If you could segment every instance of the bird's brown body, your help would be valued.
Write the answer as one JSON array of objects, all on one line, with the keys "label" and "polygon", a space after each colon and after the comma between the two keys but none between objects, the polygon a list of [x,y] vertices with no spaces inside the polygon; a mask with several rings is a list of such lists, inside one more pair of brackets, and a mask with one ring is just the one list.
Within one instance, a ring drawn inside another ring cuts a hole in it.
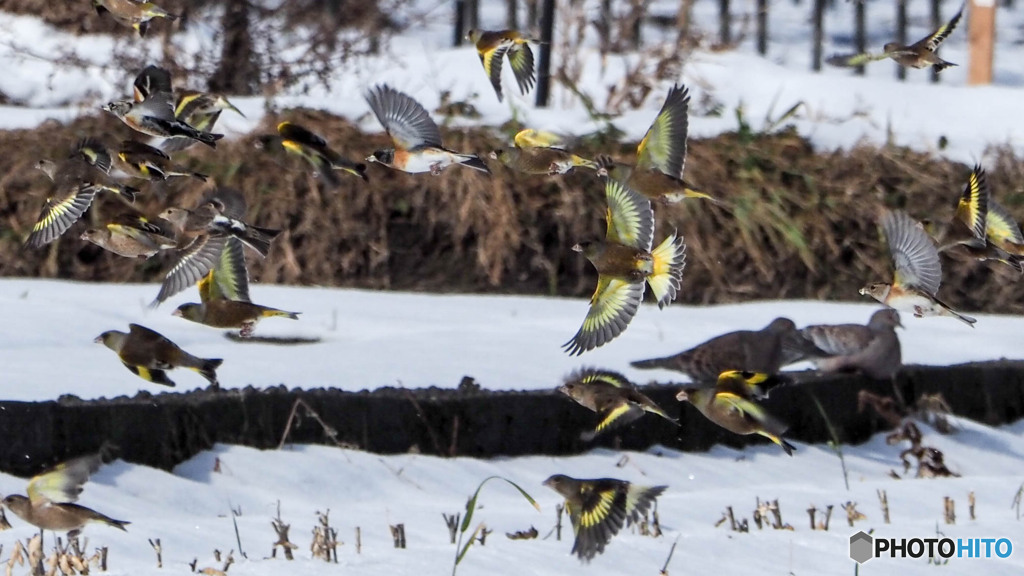
[{"label": "bird's brown body", "polygon": [[298,319],[298,313],[285,311],[256,304],[246,301],[223,299],[212,299],[200,304],[184,304],[175,311],[174,315],[215,328],[240,329],[243,337],[249,336],[258,322],[263,318],[276,317],[284,317],[292,319]]},{"label": "bird's brown body", "polygon": [[635,387],[629,380],[619,373],[602,370],[587,369],[571,375],[558,390],[581,405],[598,414],[600,418],[595,430],[582,433],[582,439],[589,441],[606,430],[627,425],[637,420],[646,412],[656,414],[677,425],[676,420],[668,415],[654,402]]},{"label": "bird's brown body", "polygon": [[653,259],[650,252],[640,249],[612,242],[596,243],[583,246],[582,252],[594,266],[600,275],[619,279],[633,283],[643,282],[645,278],[653,273]]},{"label": "bird's brown body", "polygon": [[790,363],[783,345],[796,335],[796,325],[787,318],[778,318],[760,331],[735,331],[711,339],[695,347],[672,356],[632,362],[633,367],[645,369],[659,368],[673,370],[686,374],[696,381],[707,383],[716,381],[721,373],[730,370],[736,370],[776,374],[783,365]]},{"label": "bird's brown body", "polygon": [[102,523],[126,531],[125,527],[129,522],[120,520],[116,520],[89,508],[71,503],[49,503],[39,506],[33,506],[27,497],[18,495],[11,495],[4,498],[3,502],[13,513],[26,522],[42,529],[60,532],[80,531],[87,523],[92,522]]},{"label": "bird's brown body", "polygon": [[768,438],[783,448],[786,453],[792,455],[794,447],[780,437],[788,427],[767,413],[754,401],[754,397],[761,393],[760,386],[767,383],[770,377],[766,374],[729,370],[721,374],[713,387],[698,386],[685,388],[676,396],[679,401],[688,401],[707,418],[724,429],[739,435],[759,434]]},{"label": "bird's brown body", "polygon": [[525,148],[513,147],[507,149],[497,150],[491,153],[491,157],[500,161],[512,170],[526,174],[541,175],[554,175],[568,173],[576,167],[584,167],[596,170],[600,167],[596,163],[558,148],[543,147]]},{"label": "bird's brown body", "polygon": [[170,386],[176,385],[166,375],[166,371],[177,367],[187,368],[197,372],[209,381],[211,385],[218,386],[215,369],[223,362],[219,359],[205,359],[194,356],[183,350],[174,343],[157,332],[136,324],[130,324],[130,332],[106,331],[94,340],[98,343],[102,343],[116,353],[128,369],[145,380],[155,383]]}]

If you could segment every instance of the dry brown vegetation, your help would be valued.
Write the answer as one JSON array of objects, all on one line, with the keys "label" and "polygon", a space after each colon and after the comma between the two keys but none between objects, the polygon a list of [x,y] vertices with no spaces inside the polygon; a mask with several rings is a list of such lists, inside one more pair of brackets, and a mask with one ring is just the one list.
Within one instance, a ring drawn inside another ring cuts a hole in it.
[{"label": "dry brown vegetation", "polygon": [[[574,242],[604,234],[602,185],[590,172],[560,178],[514,176],[492,162],[493,176],[454,166],[438,177],[405,175],[371,164],[369,185],[350,177],[339,190],[326,190],[300,160],[273,157],[253,147],[253,136],[224,142],[215,151],[199,146],[180,154],[180,160],[218,183],[242,189],[249,200],[249,221],[284,230],[266,261],[253,263],[252,275],[261,282],[416,290],[588,295],[597,276],[583,257],[569,250]],[[866,282],[892,275],[888,255],[876,223],[878,206],[905,207],[915,218],[947,218],[970,168],[899,148],[860,147],[848,152],[815,153],[804,139],[784,130],[772,135],[730,133],[711,139],[691,141],[686,178],[730,204],[724,207],[700,200],[656,208],[659,239],[675,226],[688,243],[688,263],[679,300],[686,303],[736,302],[758,298],[860,299],[856,290]],[[138,262],[115,256],[77,238],[81,232],[129,208],[117,197],[99,196],[87,216],[54,245],[39,251],[22,251],[20,245],[38,214],[50,183],[31,165],[41,157],[60,157],[85,135],[104,134],[111,146],[128,131],[112,117],[85,116],[67,125],[47,123],[34,130],[0,132],[0,275],[53,277],[100,281],[157,281],[169,264],[169,256]],[[1018,275],[1003,265],[946,259],[941,297],[964,311],[1024,312],[1024,295]],[[364,134],[347,121],[319,111],[297,110],[266,120],[264,132],[285,118],[316,127],[338,150],[359,159],[386,142],[383,134]],[[1021,165],[1007,152],[987,167],[994,194],[1020,219],[1024,212]],[[207,189],[194,180],[180,179],[164,184],[145,184],[137,208],[152,216],[170,204],[190,205]],[[446,144],[453,149],[482,153],[504,145],[508,136],[484,129],[446,130]],[[627,159],[634,147],[584,139],[582,153],[609,152]]]}]

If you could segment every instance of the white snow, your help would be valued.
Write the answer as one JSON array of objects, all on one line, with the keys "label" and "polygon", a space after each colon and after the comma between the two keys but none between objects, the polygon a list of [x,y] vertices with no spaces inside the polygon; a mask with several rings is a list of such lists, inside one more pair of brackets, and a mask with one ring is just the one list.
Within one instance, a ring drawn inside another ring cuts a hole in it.
[{"label": "white snow", "polygon": [[[954,418],[957,433],[945,437],[924,426],[925,444],[939,448],[960,479],[892,480],[902,446],[887,446],[882,435],[861,446],[843,448],[851,485],[845,489],[839,460],[831,448],[799,444],[792,459],[772,445],[691,455],[657,447],[643,454],[597,450],[574,458],[443,459],[419,455],[385,456],[318,446],[291,446],[276,452],[220,445],[166,472],[118,461],[101,469],[87,485],[79,503],[132,523],[127,534],[102,526],[87,527],[88,547],[110,546],[110,574],[185,574],[193,557],[200,567],[219,567],[212,550],[236,551],[232,575],[446,573],[454,555],[441,515],[459,512],[480,481],[493,474],[509,478],[528,490],[543,508],[539,514],[505,483],[491,481],[483,490],[473,523],[483,521],[495,533],[468,553],[459,574],[657,574],[677,537],[670,574],[851,574],[848,537],[860,528],[893,537],[1009,538],[1022,547],[1021,524],[1010,504],[1021,482],[1024,423],[994,429]],[[94,336],[135,322],[154,328],[197,356],[225,358],[219,373],[223,387],[265,386],[362,388],[454,386],[467,374],[489,389],[549,389],[580,365],[616,369],[639,381],[681,379],[676,373],[632,371],[628,361],[675,353],[728,330],[761,328],[779,314],[805,324],[866,321],[876,305],[796,301],[703,307],[645,305],[624,335],[596,351],[571,359],[558,348],[574,334],[586,312],[587,300],[533,297],[432,295],[254,285],[251,293],[257,303],[302,312],[301,320],[269,319],[260,324],[256,334],[319,336],[321,343],[289,347],[229,342],[220,332],[169,315],[179,303],[197,299],[193,289],[150,311],[158,286],[1,279],[0,284],[0,396],[8,400],[43,401],[65,394],[94,398],[166,390],[136,378]],[[908,71],[908,83],[895,82],[891,62],[874,63],[862,79],[838,69],[809,73],[809,3],[772,2],[770,52],[765,59],[754,54],[751,34],[732,52],[697,51],[686,62],[680,80],[692,88],[695,104],[707,96],[724,106],[718,117],[695,105],[690,121],[691,135],[705,137],[736,128],[734,109],[741,104],[754,129],[802,100],[794,125],[822,149],[887,141],[969,162],[984,159],[986,146],[1004,144],[1021,151],[1018,117],[1024,10],[999,8],[995,85],[966,87],[966,18],[941,49],[942,57],[965,65],[944,71],[942,84],[929,85],[926,71]],[[561,88],[555,87],[550,110],[536,110],[505,77],[506,104],[498,103],[471,47],[449,48],[450,2],[424,3],[425,17],[411,33],[394,39],[386,55],[339,64],[330,89],[296,87],[271,99],[232,97],[248,118],[225,113],[218,126],[232,137],[251,131],[269,111],[304,105],[346,115],[371,130],[379,129],[361,96],[366,87],[386,81],[435,108],[441,89],[474,102],[487,125],[497,126],[515,115],[533,127],[581,134],[599,128]],[[30,17],[0,13],[0,90],[23,106],[0,106],[0,128],[30,128],[51,117],[64,122],[128,93],[135,71],[116,70],[108,62],[115,49],[159,60],[159,34],[143,42],[63,34]],[[587,567],[572,558],[568,524],[562,540],[510,541],[503,533],[534,527],[548,535],[559,497],[539,484],[554,472],[581,477],[615,477],[647,485],[669,485],[658,506],[664,536],[654,539],[625,530]],[[949,318],[905,319],[901,338],[905,363],[947,364],[1021,356],[1022,318],[980,315],[976,330]],[[592,37],[577,55],[585,65],[581,86],[602,106],[609,86],[620,82],[630,57],[599,58]],[[779,500],[783,519],[795,529],[738,534],[715,525],[728,505],[749,520],[757,498]],[[328,510],[342,542],[339,567],[310,559],[309,544],[316,511]],[[197,12],[196,25],[172,41],[182,59],[215,48],[216,13]],[[951,559],[950,573],[1019,574],[1024,557],[1017,549],[1009,560]],[[613,120],[631,139],[642,136],[671,81],[666,80],[639,109]],[[826,54],[848,51],[852,1],[828,14]],[[275,536],[270,524],[278,503],[297,549],[295,562],[267,558]],[[872,49],[891,39],[895,14],[889,2],[868,2]],[[924,559],[871,560],[862,573],[935,574]],[[29,538],[36,530],[8,513],[14,529],[0,534],[0,564],[7,561],[16,540]],[[830,531],[810,531],[805,509],[834,505]],[[716,2],[696,2],[696,26],[714,35]],[[911,38],[929,33],[926,3],[911,3]],[[180,392],[206,386],[193,372],[171,372]],[[405,523],[409,549],[393,550],[388,524]],[[25,480],[0,474],[0,494],[24,493]],[[841,505],[852,500],[868,518],[848,528]],[[482,25],[501,25],[501,3],[484,3]],[[876,491],[887,490],[893,524],[882,523]],[[956,500],[957,525],[942,523],[944,496]],[[67,49],[91,64],[82,70],[58,64]],[[157,569],[149,538],[162,542],[164,569]],[[733,2],[738,24],[755,2]],[[977,495],[976,521],[967,515],[967,493]],[[678,2],[653,2],[655,12],[670,13]],[[235,537],[231,510],[242,512],[237,519],[244,559]],[[354,528],[362,528],[362,554],[355,553]],[[645,29],[649,44],[666,33]],[[201,87],[195,79],[176,79],[176,84]],[[940,135],[949,139],[949,148],[936,151]],[[947,17],[958,3],[945,2]]]},{"label": "white snow", "polygon": [[[111,397],[143,390],[166,391],[140,379],[121,366],[115,354],[92,340],[105,330],[127,331],[128,323],[138,323],[158,331],[194,355],[225,360],[218,372],[223,388],[239,388],[247,386],[334,387],[353,391],[387,386],[423,387],[433,385],[454,388],[465,374],[474,377],[486,389],[539,389],[556,387],[566,374],[584,365],[620,370],[638,382],[684,380],[682,374],[666,371],[642,371],[629,368],[628,361],[674,354],[727,331],[762,328],[777,316],[788,316],[799,325],[852,322],[865,323],[877,306],[871,302],[860,304],[807,301],[776,301],[701,307],[673,305],[660,312],[652,303],[643,306],[625,333],[609,344],[578,357],[569,357],[559,348],[578,330],[588,309],[587,299],[504,296],[435,295],[355,290],[254,285],[251,294],[255,303],[302,313],[299,321],[273,317],[260,322],[255,334],[320,337],[321,343],[295,346],[236,343],[225,339],[222,332],[170,315],[180,303],[199,300],[196,289],[188,289],[154,310],[147,307],[158,291],[158,285],[122,285],[0,279],[0,308],[5,310],[4,346],[0,347],[0,359],[7,381],[20,384],[3,392],[10,400],[47,400],[66,393],[86,398]],[[902,318],[906,329],[900,331],[904,362],[943,365],[1021,356],[1019,335],[1024,331],[1024,318],[981,314],[976,329],[949,318]],[[206,386],[206,381],[191,371],[170,372],[180,391]]]},{"label": "white snow", "polygon": [[[967,14],[939,51],[944,58],[963,65],[945,70],[940,84],[930,84],[928,70],[908,70],[908,82],[896,82],[893,62],[873,62],[865,77],[855,77],[850,70],[827,67],[820,73],[810,72],[810,3],[771,3],[769,52],[764,58],[755,53],[752,23],[744,30],[743,20],[752,16],[754,2],[734,3],[736,36],[743,38],[734,50],[709,51],[717,30],[717,3],[695,3],[695,27],[707,36],[704,45],[686,58],[680,80],[690,87],[697,104],[708,98],[722,107],[716,116],[695,104],[690,117],[690,132],[697,138],[737,129],[735,110],[740,106],[755,131],[769,125],[793,105],[804,103],[790,122],[821,149],[848,148],[859,143],[903,145],[970,164],[985,159],[988,146],[1007,145],[1020,153],[1022,128],[1014,121],[1024,74],[1019,65],[1024,49],[1019,39],[1024,10],[999,8],[994,85],[967,86]],[[479,120],[456,119],[454,123],[498,126],[515,116],[529,126],[581,135],[601,128],[563,86],[553,85],[550,109],[535,109],[532,95],[519,95],[511,78],[504,78],[506,102],[498,102],[471,46],[451,48],[450,5],[421,1],[412,31],[394,38],[381,56],[353,58],[338,64],[328,89],[318,84],[297,85],[266,100],[262,98],[232,98],[247,118],[225,113],[217,127],[232,137],[251,132],[268,112],[300,106],[320,108],[360,121],[366,130],[380,130],[362,97],[367,88],[383,81],[411,94],[432,111],[446,89],[454,99],[469,99],[483,115]],[[7,72],[0,80],[0,90],[30,108],[0,109],[0,127],[26,127],[49,116],[64,121],[80,113],[95,113],[106,100],[127,96],[135,70],[118,70],[109,64],[111,51],[152,60],[160,57],[159,37],[140,41],[115,41],[100,35],[74,36],[51,29],[33,17],[0,14],[0,31],[11,39],[0,43],[0,63]],[[582,47],[570,56],[579,60],[582,73],[579,86],[603,111],[609,88],[621,83],[627,67],[637,62],[637,55],[612,55],[602,60],[591,29]],[[213,31],[219,21],[215,11],[197,13],[188,31],[173,37],[176,55],[186,61],[219,48]],[[672,80],[662,81],[638,110],[626,110],[612,122],[631,139],[641,138]],[[827,12],[825,55],[851,51],[853,2]],[[885,2],[868,2],[869,48],[876,51],[894,35],[895,9]],[[909,37],[915,39],[931,32],[926,3],[911,4]],[[503,23],[503,5],[483,3],[482,26],[498,27]],[[646,27],[645,48],[671,39],[674,32]],[[68,51],[89,64],[85,69],[63,65]],[[653,13],[672,14],[677,2],[659,2],[652,7]],[[559,48],[561,35],[571,33],[563,13],[554,43]],[[200,79],[176,78],[176,85],[203,88]],[[587,2],[583,13],[596,18],[597,2]],[[943,16],[950,17],[959,4],[946,1]],[[941,136],[949,140],[945,149],[938,148]],[[567,55],[555,52],[556,64]]]}]

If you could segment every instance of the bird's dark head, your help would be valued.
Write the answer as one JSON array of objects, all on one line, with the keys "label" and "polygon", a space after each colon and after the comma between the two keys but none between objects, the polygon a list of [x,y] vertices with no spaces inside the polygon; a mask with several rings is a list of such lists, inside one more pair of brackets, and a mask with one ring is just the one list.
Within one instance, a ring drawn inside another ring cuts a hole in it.
[{"label": "bird's dark head", "polygon": [[882,302],[888,297],[891,287],[891,285],[887,283],[873,283],[863,287],[859,291],[860,294],[870,296],[879,301]]},{"label": "bird's dark head", "polygon": [[501,160],[506,155],[506,151],[503,149],[498,149],[489,153],[489,157],[494,160]]},{"label": "bird's dark head", "polygon": [[476,29],[472,29],[467,32],[464,39],[474,44],[478,41],[482,34],[480,30]]},{"label": "bird's dark head", "polygon": [[376,162],[388,166],[392,165],[394,161],[395,149],[379,149],[365,159],[365,161],[371,163]]},{"label": "bird's dark head", "polygon": [[181,305],[171,313],[173,316],[180,317],[189,320],[198,322],[203,316],[202,312],[203,310],[201,304],[193,303],[187,303]]},{"label": "bird's dark head", "polygon": [[253,147],[259,150],[271,151],[277,149],[281,146],[281,139],[278,135],[263,134],[256,137],[253,142]]},{"label": "bird's dark head", "polygon": [[30,502],[28,498],[22,495],[9,495],[3,499],[2,503],[16,514],[21,515],[30,507]]},{"label": "bird's dark head", "polygon": [[101,343],[112,350],[119,351],[123,345],[127,334],[117,331],[112,330],[104,332],[95,338],[93,343]]},{"label": "bird's dark head", "polygon": [[54,179],[56,173],[57,167],[56,163],[51,160],[45,159],[41,159],[34,164],[35,168],[45,173],[50,180]]},{"label": "bird's dark head", "polygon": [[567,476],[561,474],[557,474],[551,476],[544,481],[543,485],[553,489],[561,493],[571,483],[571,479]]},{"label": "bird's dark head", "polygon": [[109,229],[103,228],[105,229],[89,229],[81,234],[80,239],[99,244],[103,239],[109,238],[110,234]]},{"label": "bird's dark head", "polygon": [[884,45],[883,49],[885,53],[889,53],[897,51],[903,47],[897,42],[889,42]]},{"label": "bird's dark head", "polygon": [[129,113],[132,110],[133,104],[127,101],[112,101],[103,106],[102,109],[116,116],[122,117]]}]

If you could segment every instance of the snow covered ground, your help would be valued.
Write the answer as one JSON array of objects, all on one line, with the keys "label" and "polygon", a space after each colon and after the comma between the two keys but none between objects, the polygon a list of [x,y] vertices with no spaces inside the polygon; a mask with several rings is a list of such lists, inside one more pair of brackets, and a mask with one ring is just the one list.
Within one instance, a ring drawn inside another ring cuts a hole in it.
[{"label": "snow covered ground", "polygon": [[[189,289],[154,310],[147,307],[159,289],[157,285],[124,285],[0,279],[0,309],[5,310],[0,362],[8,386],[0,387],[0,397],[10,400],[45,400],[69,393],[85,398],[112,397],[141,390],[166,391],[140,379],[122,367],[114,353],[92,340],[105,330],[127,331],[128,323],[138,323],[158,331],[196,356],[225,359],[218,371],[223,388],[254,386],[329,387],[357,390],[389,386],[423,387],[433,385],[454,388],[465,374],[474,377],[487,390],[554,388],[570,372],[584,365],[620,370],[638,382],[681,380],[683,375],[667,371],[642,371],[629,368],[630,360],[673,354],[727,331],[762,328],[777,316],[788,316],[799,325],[852,322],[865,323],[877,305],[804,301],[780,301],[701,307],[673,305],[660,312],[654,304],[645,304],[623,336],[578,358],[567,356],[559,347],[574,335],[589,308],[586,299],[504,296],[439,295],[257,285],[251,287],[254,302],[303,313],[298,321],[272,317],[260,323],[255,334],[321,337],[320,344],[285,346],[231,342],[217,330],[170,315],[180,303],[199,300],[196,289]],[[906,329],[900,331],[904,362],[941,365],[1005,358],[1021,359],[1020,334],[1024,332],[1024,317],[981,315],[975,329],[949,318],[903,319]],[[207,385],[196,373],[179,370],[170,374],[182,391]]]},{"label": "snow covered ground", "polygon": [[[958,433],[943,437],[924,426],[925,444],[940,448],[959,479],[894,480],[888,471],[901,471],[897,452],[879,436],[860,446],[844,448],[851,489],[845,489],[839,459],[828,447],[801,445],[792,459],[772,445],[688,455],[665,449],[623,454],[602,450],[572,458],[444,459],[419,455],[384,456],[330,448],[294,446],[278,452],[217,445],[168,473],[119,461],[103,468],[87,486],[80,503],[132,523],[127,534],[98,525],[86,529],[90,547],[110,546],[110,574],[184,574],[195,557],[199,568],[219,567],[212,550],[236,551],[232,574],[446,574],[454,555],[441,514],[459,513],[481,480],[496,473],[517,482],[539,500],[539,514],[508,485],[493,481],[484,488],[475,517],[494,531],[485,545],[469,551],[460,574],[657,574],[677,537],[670,574],[851,574],[848,537],[859,528],[894,537],[1009,538],[1022,547],[1020,522],[1010,504],[1021,482],[1024,422],[994,429],[955,419]],[[278,385],[356,389],[396,386],[455,386],[467,374],[489,389],[552,388],[570,371],[586,365],[622,370],[636,380],[680,378],[674,373],[631,371],[629,360],[674,353],[728,330],[761,328],[779,314],[801,324],[867,321],[874,303],[764,302],[712,307],[643,307],[624,336],[580,358],[569,358],[559,348],[577,329],[587,311],[586,299],[411,294],[255,285],[251,294],[257,303],[303,312],[301,320],[269,319],[259,326],[256,334],[316,336],[320,344],[289,346],[232,343],[215,330],[169,315],[178,304],[198,298],[193,289],[150,311],[157,285],[110,285],[4,279],[0,281],[0,399],[36,401],[72,394],[88,399],[163,390],[130,374],[94,336],[136,322],[159,331],[196,355],[226,359],[219,376],[225,388]],[[740,103],[754,128],[802,100],[795,126],[823,149],[893,139],[918,150],[934,150],[941,135],[951,142],[941,154],[965,162],[979,161],[990,143],[1022,148],[1018,115],[1024,48],[1017,41],[1024,11],[1000,8],[995,86],[967,88],[965,67],[946,70],[941,85],[929,85],[926,71],[910,71],[907,84],[894,81],[891,63],[875,63],[863,79],[837,69],[809,73],[809,3],[774,2],[772,8],[772,41],[768,58],[755,56],[749,36],[735,51],[694,53],[681,75],[699,103],[705,95],[724,106],[720,117],[694,107],[690,134],[705,137],[737,128],[733,111]],[[249,131],[271,110],[303,105],[344,114],[378,130],[360,94],[374,83],[388,82],[435,107],[442,89],[474,103],[491,126],[517,115],[534,127],[582,133],[599,127],[557,87],[552,110],[537,110],[505,80],[507,103],[498,104],[471,48],[448,47],[450,3],[437,3],[416,33],[396,38],[385,57],[340,64],[331,88],[281,94],[274,99],[232,98],[248,118],[224,113],[220,126],[232,137]],[[0,106],[0,128],[29,128],[43,121],[96,113],[104,101],[127,94],[134,71],[113,70],[107,63],[115,42],[103,37],[68,37],[31,18],[0,14],[0,90],[24,106]],[[615,477],[649,485],[668,484],[658,508],[664,536],[656,539],[625,531],[588,567],[569,555],[571,540],[509,541],[503,534],[535,526],[543,537],[551,530],[558,496],[539,484],[554,472],[581,477]],[[943,364],[1021,356],[1023,318],[980,315],[976,330],[950,319],[905,319],[901,336],[905,363]],[[738,534],[715,525],[728,505],[749,520],[757,498],[779,500],[783,519],[795,529]],[[578,55],[586,63],[581,87],[602,103],[608,86],[620,81],[629,58],[613,57],[603,64],[590,47]],[[327,510],[343,544],[337,566],[310,559],[309,546],[316,511]],[[950,573],[1020,574],[1024,555],[1018,548],[1008,560],[951,559]],[[269,560],[277,502],[297,548],[295,561]],[[642,107],[613,121],[633,139],[641,136],[662,99],[657,91]],[[828,16],[826,54],[846,51],[851,3]],[[865,574],[935,574],[924,560],[873,560],[862,568]],[[882,0],[869,2],[873,48],[889,40],[895,12]],[[181,55],[204,49],[213,43],[213,25],[200,22],[175,41]],[[35,530],[9,513],[14,529],[0,533],[0,563],[7,562],[16,539],[27,539]],[[941,49],[945,59],[966,64],[966,20]],[[84,71],[54,65],[47,59],[66,46],[96,65]],[[834,505],[830,531],[810,531],[805,509]],[[697,2],[698,26],[715,30],[714,2]],[[840,505],[852,500],[867,518],[849,529]],[[406,526],[408,550],[393,550],[388,524]],[[191,373],[172,373],[180,391],[203,387],[204,380]],[[23,493],[25,480],[0,474],[0,494]],[[483,25],[501,24],[500,4],[484,2]],[[942,523],[944,496],[956,499],[957,525]],[[883,524],[876,493],[887,490],[893,524]],[[913,38],[929,32],[924,12],[911,12]],[[149,538],[162,542],[164,569],[158,571]],[[159,39],[135,44],[158,59]],[[977,495],[976,521],[967,515],[967,493]],[[733,2],[735,12],[750,12],[754,2]],[[362,553],[355,553],[354,528],[362,530]],[[237,516],[243,558],[232,526],[232,510]],[[652,5],[661,14],[677,4],[666,0]],[[179,84],[201,87],[197,79],[177,79]]]},{"label": "snow covered ground", "polygon": [[[78,502],[132,523],[126,534],[99,524],[85,529],[90,553],[97,546],[109,546],[109,574],[186,574],[189,562],[198,557],[198,568],[222,566],[213,560],[213,550],[234,551],[235,563],[228,574],[259,576],[285,574],[447,574],[455,553],[441,515],[459,513],[481,480],[492,475],[504,476],[526,489],[542,508],[538,513],[509,485],[493,480],[484,487],[472,523],[483,522],[494,533],[467,554],[457,573],[501,575],[620,574],[657,575],[674,540],[679,543],[668,569],[669,574],[787,574],[848,575],[855,570],[848,556],[849,537],[858,530],[875,530],[875,536],[906,538],[1010,538],[1015,547],[1010,559],[950,559],[949,573],[1019,574],[1024,567],[1020,522],[1010,504],[1021,481],[1024,424],[992,429],[956,419],[957,434],[942,436],[923,426],[925,443],[944,451],[948,465],[963,477],[931,480],[890,478],[891,468],[902,474],[897,447],[886,445],[881,435],[861,446],[843,448],[851,487],[846,490],[838,457],[828,447],[797,444],[796,456],[789,458],[774,446],[751,447],[741,452],[719,447],[705,454],[684,454],[656,447],[645,453],[617,453],[600,449],[574,458],[532,457],[487,460],[445,459],[420,455],[383,456],[324,447],[294,446],[276,452],[221,445],[184,463],[170,473],[118,461],[99,470]],[[554,525],[558,495],[539,484],[554,472],[586,478],[615,477],[646,485],[669,485],[657,505],[663,537],[653,539],[626,529],[588,566],[569,554],[572,545],[567,522],[562,542],[546,536]],[[339,566],[312,559],[309,548],[317,511],[327,511],[340,539]],[[861,574],[936,574],[927,560],[878,558],[862,566]],[[757,530],[751,518],[757,498],[778,501],[783,518],[794,530]],[[278,501],[282,520],[290,525],[296,560],[269,559]],[[15,529],[0,533],[4,562],[17,539],[28,539],[36,530],[8,514]],[[834,506],[829,531],[810,531],[807,508]],[[750,523],[751,533],[731,533],[727,523],[715,528],[728,506]],[[405,524],[408,549],[393,549],[388,525]],[[852,500],[867,518],[848,528],[841,505]],[[24,480],[0,474],[0,489],[4,494],[24,491]],[[512,542],[504,535],[534,526],[541,539]],[[943,523],[943,497],[956,500],[956,525]],[[892,524],[884,524],[876,490],[887,491]],[[147,539],[161,539],[164,568],[159,571]],[[970,491],[976,495],[976,520],[968,519],[967,498]],[[237,518],[242,558],[232,523],[232,510],[242,513]],[[355,551],[355,527],[362,529],[362,551]]]},{"label": "snow covered ground", "polygon": [[[760,129],[795,104],[804,103],[791,122],[822,149],[845,148],[861,142],[881,144],[887,141],[939,154],[967,163],[984,160],[987,146],[1004,144],[1022,150],[1022,127],[1015,121],[1024,72],[1020,65],[1024,47],[1019,41],[1024,9],[999,8],[995,82],[992,86],[966,86],[966,17],[940,50],[944,58],[964,65],[944,71],[942,84],[930,84],[928,70],[909,70],[907,82],[896,82],[891,61],[873,63],[866,77],[854,77],[849,70],[828,67],[821,73],[810,72],[810,3],[772,2],[770,17],[771,40],[766,58],[755,54],[751,28],[734,51],[708,51],[717,29],[717,2],[697,2],[695,8],[696,27],[708,35],[707,45],[687,57],[680,80],[692,88],[695,103],[706,102],[720,105],[717,115],[696,104],[690,118],[691,135],[703,138],[738,128],[734,110],[741,105],[753,129]],[[330,86],[297,86],[272,98],[233,98],[246,117],[224,113],[218,128],[233,137],[249,132],[271,111],[298,106],[321,108],[359,120],[367,130],[380,130],[361,96],[368,87],[384,81],[415,96],[430,110],[437,106],[441,91],[450,91],[453,98],[473,102],[483,118],[456,122],[498,126],[515,116],[530,126],[580,134],[601,128],[563,86],[553,86],[552,109],[535,109],[532,96],[519,96],[510,77],[504,81],[508,97],[503,104],[496,100],[472,47],[451,48],[450,4],[422,2],[419,17],[409,33],[394,38],[384,55],[339,63]],[[7,73],[0,77],[0,90],[25,107],[0,107],[0,128],[29,127],[48,117],[66,121],[80,114],[96,114],[106,100],[127,96],[135,71],[120,70],[108,64],[111,51],[130,51],[158,61],[160,52],[159,35],[144,42],[118,43],[104,36],[75,37],[53,30],[33,17],[0,14],[0,33],[10,39],[0,43],[0,63]],[[625,70],[637,61],[636,55],[613,55],[602,61],[590,30],[587,43],[576,53],[583,70],[579,85],[602,109],[609,87],[621,83]],[[174,37],[176,55],[186,59],[200,51],[217,51],[215,29],[220,20],[215,10],[197,15],[188,32]],[[825,55],[850,51],[852,4],[827,12]],[[868,1],[869,46],[876,51],[894,35],[895,10],[888,1]],[[639,110],[626,112],[612,122],[632,139],[641,137],[671,81],[665,81]],[[915,39],[931,32],[927,3],[911,3],[909,36]],[[483,1],[481,25],[500,28],[504,20],[503,3]],[[51,61],[68,49],[92,66],[85,69],[71,68]],[[733,2],[737,34],[755,6],[750,2]],[[651,28],[645,32],[647,49],[675,33]],[[652,13],[671,14],[679,3],[666,0],[652,4]],[[176,85],[203,88],[201,79],[177,78]],[[597,2],[587,2],[583,13],[596,17]],[[951,16],[959,2],[944,2],[944,16]],[[555,37],[569,33],[564,17]],[[950,143],[943,151],[937,147],[942,136]]]}]

